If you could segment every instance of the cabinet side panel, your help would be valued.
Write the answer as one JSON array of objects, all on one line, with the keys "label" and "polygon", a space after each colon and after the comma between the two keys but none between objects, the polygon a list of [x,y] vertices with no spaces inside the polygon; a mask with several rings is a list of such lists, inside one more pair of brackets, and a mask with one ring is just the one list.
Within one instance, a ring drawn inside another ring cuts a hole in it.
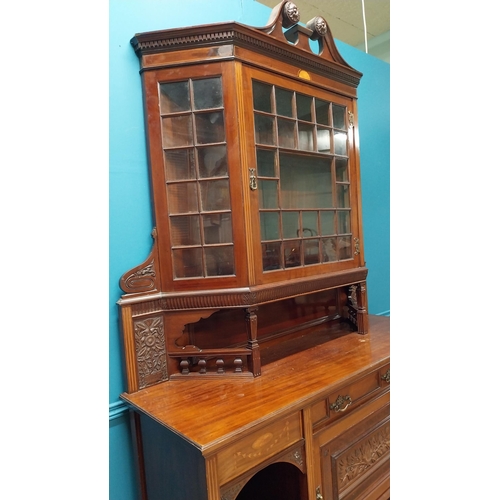
[{"label": "cabinet side panel", "polygon": [[148,500],[184,500],[188,499],[207,500],[207,490],[205,464],[201,452],[177,435],[148,417],[141,415],[142,444],[145,468],[145,477]]}]

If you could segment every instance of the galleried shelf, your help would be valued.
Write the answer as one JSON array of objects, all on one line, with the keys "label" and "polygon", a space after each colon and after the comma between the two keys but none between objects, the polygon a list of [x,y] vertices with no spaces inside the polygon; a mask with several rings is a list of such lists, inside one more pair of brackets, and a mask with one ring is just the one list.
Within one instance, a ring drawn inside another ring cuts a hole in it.
[{"label": "galleried shelf", "polygon": [[363,246],[356,98],[361,74],[346,63],[338,52],[326,22],[320,16],[301,26],[296,6],[285,0],[274,9],[267,25],[260,29],[230,22],[136,34],[131,41],[141,66],[155,224],[152,250],[148,260],[124,274],[119,284],[124,292],[120,304],[129,393],[176,378],[257,377],[266,363],[344,334],[346,329],[368,334],[366,276]]}]

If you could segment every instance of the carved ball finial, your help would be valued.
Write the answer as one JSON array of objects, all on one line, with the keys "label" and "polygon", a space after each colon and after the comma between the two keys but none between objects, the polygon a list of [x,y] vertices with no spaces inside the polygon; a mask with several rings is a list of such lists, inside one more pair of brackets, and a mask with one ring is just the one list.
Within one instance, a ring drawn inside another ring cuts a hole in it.
[{"label": "carved ball finial", "polygon": [[300,19],[300,13],[297,7],[294,3],[289,1],[284,5],[283,10],[283,27],[288,28],[298,23]]}]

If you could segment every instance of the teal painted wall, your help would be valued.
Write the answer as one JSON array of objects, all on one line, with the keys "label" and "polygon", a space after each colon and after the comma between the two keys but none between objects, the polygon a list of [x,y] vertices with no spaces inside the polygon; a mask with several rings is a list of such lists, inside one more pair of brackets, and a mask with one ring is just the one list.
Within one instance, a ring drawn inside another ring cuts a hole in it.
[{"label": "teal painted wall", "polygon": [[[118,397],[124,388],[118,320],[117,301],[121,294],[118,283],[122,274],[143,261],[150,252],[152,222],[139,63],[129,41],[135,33],[191,25],[234,20],[249,25],[262,26],[267,23],[271,9],[253,0],[219,0],[213,3],[202,0],[185,0],[174,4],[167,0],[109,0],[109,300],[109,500],[135,500],[139,498],[128,418]],[[367,265],[369,269],[368,282],[369,312],[375,314],[389,314],[389,69],[390,65],[338,41],[338,49],[348,63],[364,74],[358,89],[358,100],[365,250]]]}]

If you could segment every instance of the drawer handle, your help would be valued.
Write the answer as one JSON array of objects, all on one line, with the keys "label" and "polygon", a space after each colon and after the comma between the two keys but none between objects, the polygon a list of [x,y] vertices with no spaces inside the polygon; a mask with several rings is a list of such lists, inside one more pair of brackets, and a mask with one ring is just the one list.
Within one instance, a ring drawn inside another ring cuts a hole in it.
[{"label": "drawer handle", "polygon": [[318,486],[316,489],[316,500],[323,500],[323,496],[322,496],[320,491],[320,487]]},{"label": "drawer handle", "polygon": [[387,382],[388,383],[390,383],[390,370],[389,368],[385,374],[381,376],[381,379]]},{"label": "drawer handle", "polygon": [[[339,395],[336,400],[335,403],[330,404],[330,409],[335,411],[336,412],[342,412],[346,410],[352,403],[352,399],[349,395],[343,396]],[[342,408],[341,408],[344,403],[348,403]]]}]

